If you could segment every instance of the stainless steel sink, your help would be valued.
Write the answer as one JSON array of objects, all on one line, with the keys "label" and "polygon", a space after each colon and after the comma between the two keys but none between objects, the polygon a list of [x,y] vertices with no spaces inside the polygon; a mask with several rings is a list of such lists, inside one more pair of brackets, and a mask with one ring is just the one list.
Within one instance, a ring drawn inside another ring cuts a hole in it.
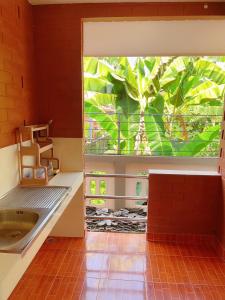
[{"label": "stainless steel sink", "polygon": [[0,199],[0,252],[13,253],[25,253],[32,243],[37,237],[48,221],[52,216],[61,203],[61,202],[68,194],[70,190],[66,187],[48,187],[26,188],[16,187],[6,195]]},{"label": "stainless steel sink", "polygon": [[32,230],[38,221],[39,217],[39,214],[35,212],[31,211],[14,209],[2,209],[4,210],[0,210],[0,248],[4,248],[13,244],[14,244],[19,241]]}]

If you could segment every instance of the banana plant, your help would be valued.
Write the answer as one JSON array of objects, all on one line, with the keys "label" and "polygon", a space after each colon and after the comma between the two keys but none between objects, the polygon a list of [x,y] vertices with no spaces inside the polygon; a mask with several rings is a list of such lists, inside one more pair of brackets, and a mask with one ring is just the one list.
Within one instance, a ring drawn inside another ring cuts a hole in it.
[{"label": "banana plant", "polygon": [[[107,132],[111,138],[114,150],[119,137],[120,141],[117,146],[117,151],[124,153],[129,153],[149,155],[183,156],[192,155],[197,155],[219,137],[219,127],[214,124],[202,128],[195,134],[188,130],[189,124],[183,119],[183,114],[187,113],[191,115],[196,114],[207,106],[218,108],[217,111],[222,110],[222,106],[224,94],[225,78],[224,68],[215,62],[215,58],[183,57],[161,57],[132,58],[123,57],[119,58],[84,58],[84,75],[85,113],[98,122],[103,130]],[[220,57],[220,64],[224,63]],[[107,113],[110,107],[111,114]],[[176,134],[179,130],[180,134]]]}]

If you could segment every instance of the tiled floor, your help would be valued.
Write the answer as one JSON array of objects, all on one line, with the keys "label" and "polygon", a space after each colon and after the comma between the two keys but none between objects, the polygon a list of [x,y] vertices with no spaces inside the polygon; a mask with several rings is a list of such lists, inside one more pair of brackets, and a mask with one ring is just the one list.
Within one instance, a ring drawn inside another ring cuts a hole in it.
[{"label": "tiled floor", "polygon": [[103,300],[126,300],[130,299],[134,300],[153,299],[165,300],[174,299],[206,299],[225,300],[225,264],[218,259],[213,248],[205,246],[178,245],[170,243],[151,243],[145,241],[145,235],[137,234],[102,233],[92,233],[88,232],[85,240],[73,238],[64,238],[50,239],[46,241],[12,294],[9,300],[42,299],[63,299],[68,300],[72,299]]}]

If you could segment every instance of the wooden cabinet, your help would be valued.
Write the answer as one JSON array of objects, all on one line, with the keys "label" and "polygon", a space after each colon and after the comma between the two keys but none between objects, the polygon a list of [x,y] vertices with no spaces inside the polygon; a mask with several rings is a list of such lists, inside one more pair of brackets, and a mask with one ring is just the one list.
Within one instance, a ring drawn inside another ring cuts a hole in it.
[{"label": "wooden cabinet", "polygon": [[53,143],[49,136],[49,124],[42,124],[40,125],[21,126],[19,129],[19,153],[20,175],[20,181],[21,185],[26,186],[35,186],[46,185],[51,177],[58,173],[60,168],[58,159],[54,157],[53,147]]}]

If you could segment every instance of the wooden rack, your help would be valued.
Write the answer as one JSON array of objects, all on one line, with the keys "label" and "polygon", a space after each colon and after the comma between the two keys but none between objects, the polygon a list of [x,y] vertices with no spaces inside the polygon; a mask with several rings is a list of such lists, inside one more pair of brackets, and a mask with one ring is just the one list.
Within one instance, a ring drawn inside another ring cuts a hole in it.
[{"label": "wooden rack", "polygon": [[59,160],[53,156],[53,143],[49,136],[49,124],[42,124],[40,125],[21,126],[19,129],[19,152],[20,174],[20,179],[21,185],[26,186],[39,186],[46,185],[51,177],[52,177],[59,172]]}]

